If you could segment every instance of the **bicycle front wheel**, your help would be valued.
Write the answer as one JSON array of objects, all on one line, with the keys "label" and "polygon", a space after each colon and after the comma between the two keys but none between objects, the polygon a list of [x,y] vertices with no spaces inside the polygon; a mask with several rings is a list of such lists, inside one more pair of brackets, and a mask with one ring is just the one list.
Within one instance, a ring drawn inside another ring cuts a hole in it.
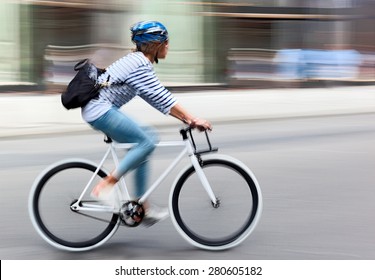
[{"label": "bicycle front wheel", "polygon": [[[93,176],[96,169],[96,166],[87,161],[79,160],[69,161],[60,162],[50,167],[41,174],[36,180],[30,192],[29,205],[29,211],[32,222],[39,235],[50,244],[57,248],[72,251],[82,251],[94,248],[102,244],[110,238],[118,228],[118,222],[119,218],[118,214],[108,211],[99,211],[101,206],[100,204],[89,196],[91,189],[83,197],[80,205],[89,204],[93,207],[97,206],[97,211],[77,211],[70,208],[78,199],[84,188]],[[92,182],[93,187],[102,178],[108,174],[100,169]]]},{"label": "bicycle front wheel", "polygon": [[247,238],[255,227],[259,220],[262,209],[262,198],[259,186],[255,177],[251,171],[242,163],[230,157],[221,155],[214,155],[203,160],[201,165],[205,175],[216,197],[216,203],[212,202],[202,185],[200,179],[195,170],[192,166],[186,169],[177,180],[175,186],[172,190],[170,197],[170,209],[172,221],[181,235],[190,243],[202,249],[215,250],[222,250],[230,248],[239,244]]}]

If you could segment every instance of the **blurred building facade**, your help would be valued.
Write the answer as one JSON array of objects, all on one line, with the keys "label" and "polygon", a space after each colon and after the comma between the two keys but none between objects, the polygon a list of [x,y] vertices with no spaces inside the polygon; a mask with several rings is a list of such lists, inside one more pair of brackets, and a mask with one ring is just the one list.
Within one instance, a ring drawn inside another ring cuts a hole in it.
[{"label": "blurred building facade", "polygon": [[137,21],[152,19],[165,23],[170,33],[170,51],[166,60],[155,66],[160,79],[167,85],[216,85],[249,86],[266,81],[295,80],[299,82],[308,80],[375,81],[374,57],[375,49],[375,0],[235,0],[229,1],[133,0],[6,0],[0,2],[0,85],[13,86],[21,85],[52,88],[67,84],[73,75],[72,65],[81,58],[90,57],[102,68],[133,49],[128,28]]}]

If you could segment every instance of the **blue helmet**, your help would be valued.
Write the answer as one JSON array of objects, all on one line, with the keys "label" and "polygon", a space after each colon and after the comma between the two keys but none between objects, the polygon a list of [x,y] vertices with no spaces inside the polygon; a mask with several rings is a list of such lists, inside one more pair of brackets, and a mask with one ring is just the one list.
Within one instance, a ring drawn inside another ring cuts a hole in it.
[{"label": "blue helmet", "polygon": [[135,24],[130,28],[131,32],[131,39],[137,46],[141,44],[154,42],[161,43],[162,43],[168,40],[168,32],[165,26],[159,22],[155,21],[142,21]]}]

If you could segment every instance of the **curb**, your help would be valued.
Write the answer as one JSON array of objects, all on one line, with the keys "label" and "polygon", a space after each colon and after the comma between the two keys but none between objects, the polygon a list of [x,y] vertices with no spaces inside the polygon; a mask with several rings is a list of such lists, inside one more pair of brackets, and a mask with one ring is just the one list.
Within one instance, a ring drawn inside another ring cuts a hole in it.
[{"label": "curb", "polygon": [[[186,109],[196,116],[208,119],[213,123],[222,123],[257,120],[302,117],[325,116],[349,114],[375,113],[375,86],[362,86],[360,87],[351,87],[303,89],[296,88],[290,89],[244,90],[225,90],[182,93],[176,93],[177,98]],[[60,95],[48,95],[47,94],[8,94],[0,95],[0,139],[4,138],[57,133],[77,133],[93,130],[82,120],[79,109],[67,111],[61,106]],[[158,127],[174,126],[178,127],[180,122],[169,116],[165,116],[151,107],[139,97],[122,107],[128,114],[140,122]]]}]

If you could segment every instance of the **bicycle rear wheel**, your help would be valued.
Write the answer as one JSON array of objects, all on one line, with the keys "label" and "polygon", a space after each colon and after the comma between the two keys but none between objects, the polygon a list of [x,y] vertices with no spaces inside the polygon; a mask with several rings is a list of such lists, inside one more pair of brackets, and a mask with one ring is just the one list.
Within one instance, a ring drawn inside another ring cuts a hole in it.
[{"label": "bicycle rear wheel", "polygon": [[[91,249],[102,244],[112,236],[119,226],[118,222],[119,218],[118,214],[107,211],[75,211],[71,209],[71,205],[77,201],[87,183],[94,174],[97,167],[89,162],[80,160],[60,162],[44,171],[36,180],[30,192],[29,205],[29,211],[32,222],[35,228],[42,238],[52,245],[60,249],[71,251],[82,251]],[[88,203],[93,206],[100,207],[99,203],[89,196],[90,188],[81,201],[81,204]],[[99,180],[107,175],[103,170],[99,170],[92,183],[93,187]]]},{"label": "bicycle rear wheel", "polygon": [[194,167],[187,168],[181,175],[177,181],[175,186],[170,195],[170,209],[172,221],[181,235],[190,243],[200,248],[211,250],[222,250],[230,248],[239,244],[247,238],[255,227],[259,220],[262,209],[262,199],[260,189],[256,179],[250,170],[242,163],[232,158],[226,156],[216,155],[202,160],[202,168],[217,199],[217,205],[214,205],[211,201],[202,185]]}]

